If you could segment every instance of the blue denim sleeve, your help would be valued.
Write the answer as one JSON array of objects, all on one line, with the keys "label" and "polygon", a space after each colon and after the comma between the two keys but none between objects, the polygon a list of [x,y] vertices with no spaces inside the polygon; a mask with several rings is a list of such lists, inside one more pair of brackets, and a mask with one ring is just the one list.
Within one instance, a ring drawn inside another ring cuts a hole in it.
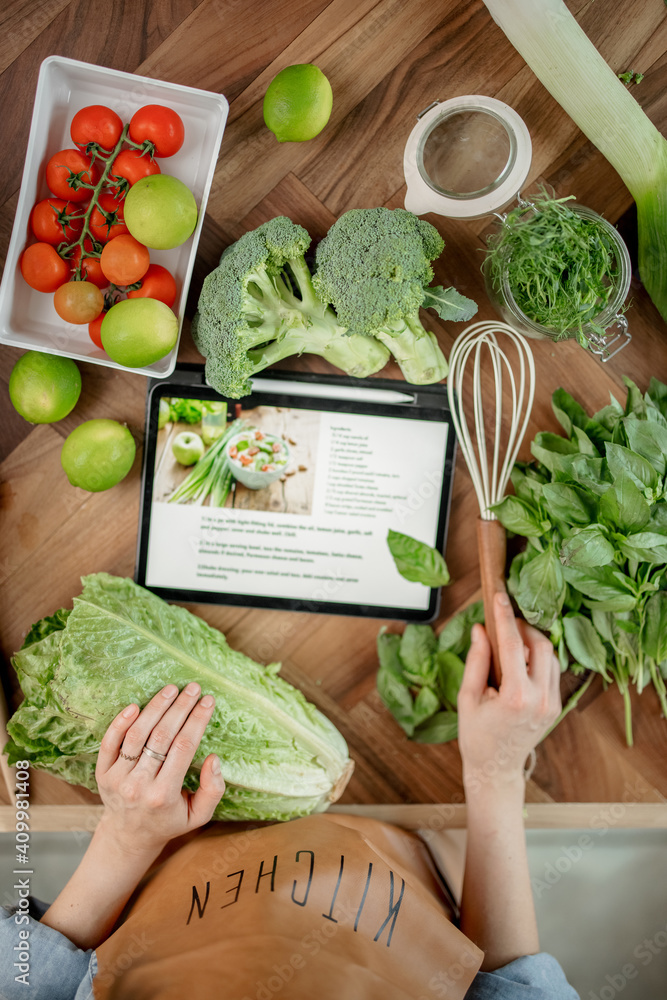
[{"label": "blue denim sleeve", "polygon": [[92,981],[97,969],[95,951],[79,949],[60,932],[41,923],[40,919],[49,906],[30,897],[28,911],[17,906],[0,907],[0,954],[6,956],[0,964],[0,1000],[93,1000]]},{"label": "blue denim sleeve", "polygon": [[568,982],[561,966],[554,957],[546,953],[539,953],[534,955],[524,956],[492,972],[478,972],[466,995],[466,1000],[579,1000],[579,995]]}]

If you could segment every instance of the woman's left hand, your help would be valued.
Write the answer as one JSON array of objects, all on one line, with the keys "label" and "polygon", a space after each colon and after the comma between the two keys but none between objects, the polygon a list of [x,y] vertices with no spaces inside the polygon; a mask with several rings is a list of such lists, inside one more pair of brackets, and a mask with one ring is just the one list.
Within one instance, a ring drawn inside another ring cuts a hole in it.
[{"label": "woman's left hand", "polygon": [[[168,841],[195,829],[209,821],[224,792],[225,786],[218,757],[211,753],[202,764],[199,789],[194,794],[182,789],[183,782],[212,714],[215,702],[211,694],[199,699],[200,687],[193,681],[180,694],[176,685],[169,685],[157,693],[141,712],[136,704],[128,706],[111,723],[101,743],[96,770],[96,777],[105,810],[100,824],[117,845],[131,855],[158,854]],[[165,757],[163,761],[143,751],[145,747]]]}]

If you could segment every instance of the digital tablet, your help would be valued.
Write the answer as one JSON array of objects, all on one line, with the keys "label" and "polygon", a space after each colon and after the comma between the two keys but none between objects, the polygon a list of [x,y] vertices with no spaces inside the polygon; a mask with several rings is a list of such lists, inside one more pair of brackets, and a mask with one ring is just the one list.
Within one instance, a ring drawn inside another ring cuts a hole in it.
[{"label": "digital tablet", "polygon": [[168,600],[252,606],[427,622],[437,614],[440,590],[405,580],[396,569],[386,541],[389,528],[444,551],[454,463],[455,437],[444,386],[413,386],[398,380],[359,379],[277,371],[254,379],[252,394],[239,401],[224,399],[205,383],[203,366],[182,365],[167,379],[149,381],[136,581]]}]

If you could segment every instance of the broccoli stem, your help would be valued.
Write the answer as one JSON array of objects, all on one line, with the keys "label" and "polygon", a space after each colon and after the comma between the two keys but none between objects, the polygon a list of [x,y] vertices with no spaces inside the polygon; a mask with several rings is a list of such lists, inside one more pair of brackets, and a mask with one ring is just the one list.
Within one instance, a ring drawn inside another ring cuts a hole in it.
[{"label": "broccoli stem", "polygon": [[413,384],[429,384],[441,381],[448,375],[448,365],[434,334],[423,327],[417,318],[406,317],[402,323],[395,326],[389,326],[375,330],[374,334],[391,351],[407,381]]},{"label": "broccoli stem", "polygon": [[389,358],[389,351],[374,338],[354,333],[349,335],[326,315],[322,320],[310,319],[310,325],[290,328],[279,338],[263,347],[249,350],[248,357],[253,367],[251,374],[256,374],[275,362],[303,353],[316,354],[348,374],[358,377],[365,377],[375,373],[385,366]]}]

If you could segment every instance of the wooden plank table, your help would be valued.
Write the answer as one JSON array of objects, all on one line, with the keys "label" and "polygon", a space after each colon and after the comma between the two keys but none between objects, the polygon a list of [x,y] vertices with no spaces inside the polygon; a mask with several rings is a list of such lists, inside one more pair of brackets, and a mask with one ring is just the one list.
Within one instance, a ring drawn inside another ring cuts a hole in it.
[{"label": "wooden plank table", "polygon": [[[16,206],[38,69],[45,56],[57,54],[226,94],[231,106],[195,268],[188,309],[191,317],[204,276],[215,266],[223,248],[247,230],[276,215],[287,214],[319,239],[342,212],[354,207],[403,206],[402,152],[418,113],[433,101],[473,93],[497,96],[517,109],[532,133],[534,162],[524,191],[543,181],[618,222],[632,250],[634,242],[632,200],[618,176],[541,86],[488,15],[481,0],[410,0],[249,0],[244,4],[219,0],[137,0],[133,5],[86,0],[20,0],[0,10],[0,105],[3,109],[3,141],[0,147],[0,259],[4,262]],[[82,363],[83,396],[72,414],[58,424],[30,427],[11,407],[6,390],[9,373],[21,351],[0,347],[1,508],[0,557],[0,637],[7,697],[16,705],[17,692],[8,659],[35,620],[71,603],[83,574],[104,570],[119,575],[133,575],[140,486],[140,461],[119,487],[94,495],[70,487],[60,467],[59,454],[64,437],[83,420],[104,416],[127,422],[140,447],[143,433],[145,382],[140,376]],[[282,659],[284,675],[330,716],[348,740],[357,767],[341,804],[447,803],[459,813],[463,797],[457,745],[423,746],[409,743],[383,707],[375,690],[377,621],[202,605],[192,609],[226,634],[231,644],[262,660]],[[541,746],[527,795],[530,805],[557,809],[559,804],[588,802],[586,817],[606,802],[626,803],[626,817],[644,804],[665,823],[667,726],[652,691],[633,699],[635,746],[625,748],[621,696],[595,682],[578,707]],[[643,390],[652,374],[667,380],[667,330],[635,275],[628,317],[633,338],[629,347],[605,366],[572,343],[533,343],[539,387],[527,441],[539,430],[559,430],[549,404],[552,391],[562,385],[592,411],[623,391],[622,375],[630,375]],[[631,68],[646,75],[633,93],[659,128],[667,130],[667,11],[662,3],[570,0],[568,4],[616,72]],[[269,81],[284,65],[314,61],[328,75],[334,90],[334,110],[328,127],[311,142],[279,144],[262,123],[262,98]],[[458,461],[446,556],[454,581],[443,593],[441,623],[480,594],[474,535],[476,502],[464,463]],[[489,219],[464,224],[429,215],[448,245],[436,268],[436,283],[451,284],[480,303],[478,319],[492,319],[479,268]],[[36,776],[33,802],[44,804],[95,804],[95,796],[41,774]],[[441,323],[429,312],[428,319],[447,354],[461,325]],[[284,366],[326,373],[327,364],[305,355]],[[180,359],[199,361],[185,325]],[[400,376],[393,364],[382,375]],[[574,681],[563,678],[565,697]]]}]

